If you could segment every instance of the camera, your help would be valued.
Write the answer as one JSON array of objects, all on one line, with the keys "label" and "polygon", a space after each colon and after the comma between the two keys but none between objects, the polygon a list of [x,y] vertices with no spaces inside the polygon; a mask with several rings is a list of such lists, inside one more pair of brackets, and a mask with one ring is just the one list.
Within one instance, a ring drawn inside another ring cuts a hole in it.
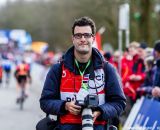
[{"label": "camera", "polygon": [[88,95],[83,99],[85,100],[78,100],[76,101],[76,105],[82,106],[82,108],[91,108],[92,109],[97,107],[99,103],[98,96],[99,95],[88,94],[90,95]]},{"label": "camera", "polygon": [[93,116],[92,109],[96,108],[98,106],[99,102],[98,95],[94,95],[90,94],[86,96],[84,100],[78,100],[76,101],[76,105],[82,106],[82,130],[93,130]]},{"label": "camera", "polygon": [[[98,95],[94,95],[90,94],[88,95],[83,99],[85,100],[76,100],[76,105],[78,105],[82,107],[82,114],[81,112],[82,120],[82,130],[94,130],[93,125],[93,114],[92,110],[93,110],[98,107],[99,102]],[[109,126],[108,130],[116,130],[118,129],[114,126],[113,125]]]}]

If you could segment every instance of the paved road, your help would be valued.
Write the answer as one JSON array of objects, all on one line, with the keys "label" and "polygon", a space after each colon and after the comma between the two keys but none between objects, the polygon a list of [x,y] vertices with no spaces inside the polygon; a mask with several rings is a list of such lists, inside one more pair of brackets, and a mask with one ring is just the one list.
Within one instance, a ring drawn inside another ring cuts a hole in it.
[{"label": "paved road", "polygon": [[[46,73],[41,66],[34,64],[32,68],[33,81],[32,85],[28,90],[30,94],[28,99],[27,99],[25,103],[24,110],[19,110],[19,106],[16,103],[17,92],[16,88],[16,84],[14,78],[12,77],[11,81],[10,86],[6,88],[4,84],[0,87],[0,130],[35,130],[35,126],[38,120],[39,120],[45,116],[45,114],[40,110],[39,103],[39,99],[41,91],[43,84],[43,80],[45,76]],[[43,71],[43,75],[41,74]]]}]

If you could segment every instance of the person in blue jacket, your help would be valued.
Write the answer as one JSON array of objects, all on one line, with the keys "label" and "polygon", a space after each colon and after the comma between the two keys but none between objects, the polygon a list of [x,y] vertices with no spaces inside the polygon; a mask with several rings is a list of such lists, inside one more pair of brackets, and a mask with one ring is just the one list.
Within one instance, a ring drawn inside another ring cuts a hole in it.
[{"label": "person in blue jacket", "polygon": [[76,104],[76,101],[84,101],[84,98],[88,95],[97,95],[99,102],[98,106],[93,110],[93,114],[94,130],[105,130],[106,121],[115,117],[119,117],[123,111],[126,105],[126,99],[123,92],[122,87],[121,79],[116,70],[112,65],[104,60],[104,58],[98,50],[92,46],[95,41],[95,35],[96,29],[94,21],[88,17],[80,17],[82,18],[76,19],[72,27],[72,38],[73,46],[69,48],[63,56],[61,62],[53,65],[49,71],[46,78],[42,92],[40,100],[40,106],[43,111],[48,114],[58,115],[59,119],[59,126],[60,130],[82,130],[82,119],[81,114],[83,107],[80,105]]},{"label": "person in blue jacket", "polygon": [[153,84],[154,88],[152,90],[152,95],[155,97],[160,97],[160,40],[159,40],[155,42],[154,50],[154,54],[156,62],[156,67],[155,71]]}]

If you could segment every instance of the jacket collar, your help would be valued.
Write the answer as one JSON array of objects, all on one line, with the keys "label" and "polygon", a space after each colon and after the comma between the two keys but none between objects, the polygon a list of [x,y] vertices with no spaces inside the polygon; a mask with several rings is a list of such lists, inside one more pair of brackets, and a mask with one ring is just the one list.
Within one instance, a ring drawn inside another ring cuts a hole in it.
[{"label": "jacket collar", "polygon": [[[65,67],[69,69],[69,70],[73,72],[75,67],[74,60],[74,46],[73,46],[69,48],[67,52],[63,55],[63,62]],[[94,69],[98,69],[103,67],[104,59],[104,58],[101,54],[97,49],[93,47],[92,50],[92,60]]]}]

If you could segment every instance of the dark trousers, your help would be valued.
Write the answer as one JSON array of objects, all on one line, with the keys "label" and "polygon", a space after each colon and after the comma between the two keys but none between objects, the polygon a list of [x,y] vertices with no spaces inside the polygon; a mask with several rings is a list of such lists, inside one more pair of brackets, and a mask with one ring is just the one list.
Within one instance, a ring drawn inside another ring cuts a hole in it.
[{"label": "dark trousers", "polygon": [[[69,124],[63,124],[65,125],[60,124],[59,126],[60,130],[82,130],[82,125],[81,125],[75,124],[77,125]],[[105,127],[106,126],[100,125],[94,125],[94,130],[106,130]]]}]

